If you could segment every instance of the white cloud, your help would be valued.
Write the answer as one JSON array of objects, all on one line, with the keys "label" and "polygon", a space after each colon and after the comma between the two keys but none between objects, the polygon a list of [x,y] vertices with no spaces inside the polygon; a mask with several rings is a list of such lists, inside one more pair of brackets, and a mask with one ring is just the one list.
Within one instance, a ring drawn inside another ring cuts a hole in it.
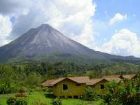
[{"label": "white cloud", "polygon": [[[82,0],[50,0],[52,1],[46,0],[39,0],[41,1],[35,0],[26,0],[23,4],[22,0],[21,2],[14,2],[14,5],[19,5],[17,11],[14,6],[14,8],[15,12],[13,11],[9,14],[11,15],[12,14],[15,18],[16,19],[13,26],[11,35],[15,37],[16,37],[22,34],[31,28],[39,26],[40,24],[47,23],[58,29],[66,35],[83,44],[87,46],[89,46],[89,43],[94,39],[93,32],[93,23],[91,19],[92,16],[94,16],[95,10],[95,5],[92,0],[80,1]],[[9,8],[9,6],[7,10],[9,10],[13,7],[13,5]],[[20,10],[19,6],[23,7]],[[10,5],[11,1],[9,4]]]},{"label": "white cloud", "polygon": [[[95,43],[93,43],[95,39],[95,37],[93,31],[93,27],[91,23],[89,23],[85,24],[85,28],[84,26],[82,33],[81,31],[81,35],[73,37],[73,39],[84,45],[88,47],[93,48],[94,45],[95,47]],[[90,22],[90,21],[89,20],[89,22]]]},{"label": "white cloud", "polygon": [[139,57],[140,57],[140,39],[136,33],[129,31],[131,30],[125,29],[121,29],[121,30],[114,34],[110,40],[111,41],[107,41],[109,42],[103,44],[98,50],[112,54],[121,55],[127,56],[132,55]]},{"label": "white cloud", "polygon": [[[92,38],[91,37],[94,37],[92,32],[93,30],[93,24],[91,18],[93,15],[94,17],[95,9],[95,4],[93,4],[92,0],[88,0],[80,2],[82,1],[80,0],[59,0],[59,3],[57,0],[53,0],[55,1],[55,5],[59,11],[59,18],[55,16],[51,18],[52,19],[48,22],[51,24],[62,31],[64,34],[69,35],[70,35],[71,38],[87,46],[88,46],[86,42],[85,44],[85,40],[88,41]],[[85,39],[81,37],[83,37],[88,37]],[[90,39],[86,39],[89,38],[90,35]],[[88,30],[87,28],[88,26]]]},{"label": "white cloud", "polygon": [[[88,21],[91,21],[91,17],[94,15],[95,11],[95,4],[93,4],[92,0],[80,1],[82,0],[50,0],[52,1],[46,0],[39,0],[41,1],[36,0],[32,1],[32,6],[29,6],[29,9],[25,8],[30,11],[26,12],[26,15],[22,14],[23,15],[18,16],[16,22],[14,26],[13,33],[16,34],[22,33],[26,31],[32,27],[36,27],[41,24],[46,23],[47,23],[58,29],[62,31],[66,34],[68,33],[68,35],[74,34],[75,35],[80,35],[86,24],[92,24],[94,23]],[[19,27],[22,28],[24,29],[20,31]],[[29,23],[31,24],[26,24]],[[30,21],[31,20],[33,21]],[[26,21],[28,22],[25,22]]]},{"label": "white cloud", "polygon": [[1,46],[8,43],[9,42],[8,37],[12,29],[12,25],[10,21],[9,17],[0,15],[0,46]]},{"label": "white cloud", "polygon": [[116,13],[111,19],[110,18],[109,25],[114,25],[116,23],[127,19],[127,15],[126,14],[124,15],[120,13]]},{"label": "white cloud", "polygon": [[[11,36],[15,38],[19,36],[28,30],[33,27],[36,27],[42,24],[47,23],[59,30],[69,37],[73,38],[74,40],[78,41],[87,46],[89,46],[89,44],[94,38],[93,31],[93,27],[92,16],[94,16],[96,6],[95,5],[93,1],[94,0],[85,0],[81,2],[81,0],[32,0],[18,1],[16,0],[17,2],[12,3],[10,0],[8,4],[9,6],[8,8],[7,6],[6,13],[7,17],[10,17],[12,13],[12,15],[15,19],[12,29]],[[15,5],[17,6],[13,6],[13,4]],[[2,11],[3,13],[6,11]],[[11,8],[14,7],[14,9]],[[9,5],[11,4],[12,6]]]}]

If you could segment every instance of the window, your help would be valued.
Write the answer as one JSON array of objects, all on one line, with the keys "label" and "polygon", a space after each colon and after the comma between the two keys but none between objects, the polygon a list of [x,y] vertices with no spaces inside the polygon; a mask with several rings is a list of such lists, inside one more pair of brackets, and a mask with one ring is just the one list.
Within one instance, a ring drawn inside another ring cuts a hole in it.
[{"label": "window", "polygon": [[68,96],[68,98],[72,98],[72,96]]},{"label": "window", "polygon": [[100,86],[101,89],[104,89],[104,85],[102,83]]},{"label": "window", "polygon": [[66,98],[64,96],[60,96],[60,98]]},{"label": "window", "polygon": [[81,86],[81,84],[76,84],[76,86]]},{"label": "window", "polygon": [[68,88],[67,84],[63,84],[63,90],[68,90]]},{"label": "window", "polygon": [[78,99],[78,96],[74,96],[75,99]]}]

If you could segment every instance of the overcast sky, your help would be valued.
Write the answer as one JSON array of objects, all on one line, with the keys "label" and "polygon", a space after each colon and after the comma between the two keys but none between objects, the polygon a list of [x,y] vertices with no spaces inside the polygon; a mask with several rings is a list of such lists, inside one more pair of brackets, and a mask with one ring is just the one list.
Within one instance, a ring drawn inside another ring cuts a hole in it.
[{"label": "overcast sky", "polygon": [[139,22],[140,16],[140,11],[139,13],[140,8],[139,3],[140,5],[140,0],[0,0],[0,46],[4,45],[9,42],[18,37],[24,33],[31,28],[36,27],[44,23],[49,24],[63,33],[67,36],[79,42],[92,49],[113,54],[128,56],[129,55],[133,55],[140,58],[140,20]]}]

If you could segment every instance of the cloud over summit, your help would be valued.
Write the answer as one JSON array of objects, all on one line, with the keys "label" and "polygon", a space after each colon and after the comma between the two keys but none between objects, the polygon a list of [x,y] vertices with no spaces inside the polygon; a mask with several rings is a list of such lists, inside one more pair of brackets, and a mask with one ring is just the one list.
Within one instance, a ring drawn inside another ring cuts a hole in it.
[{"label": "cloud over summit", "polygon": [[[73,38],[78,38],[81,37],[84,33],[84,35],[88,33],[89,36],[89,33],[91,38],[93,36],[92,32],[93,24],[92,20],[92,16],[94,16],[95,10],[95,5],[92,0],[85,0],[81,2],[81,0],[36,0],[26,0],[23,2],[24,1],[14,0],[9,0],[5,2],[4,0],[3,0],[1,1],[0,2],[0,7],[4,9],[1,9],[0,13],[5,15],[9,17],[10,18],[14,18],[14,21],[11,21],[13,27],[11,33],[9,33],[10,35],[10,37],[15,38],[22,34],[31,28],[36,27],[42,24],[47,23],[56,28],[62,32],[66,35],[69,35],[69,37],[78,36]],[[86,27],[86,26],[88,26],[91,28],[87,30]],[[6,7],[1,7],[1,5],[3,5]],[[86,31],[90,31],[91,32],[86,32]],[[84,41],[83,44],[85,44]]]}]

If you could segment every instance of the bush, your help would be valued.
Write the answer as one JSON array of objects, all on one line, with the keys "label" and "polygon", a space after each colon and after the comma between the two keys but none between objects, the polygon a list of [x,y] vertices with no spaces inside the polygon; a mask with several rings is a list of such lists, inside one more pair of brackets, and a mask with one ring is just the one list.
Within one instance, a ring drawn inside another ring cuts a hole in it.
[{"label": "bush", "polygon": [[0,84],[0,94],[7,94],[16,92],[17,88],[15,86],[8,83],[9,84],[4,83],[2,84]]},{"label": "bush", "polygon": [[53,90],[49,88],[45,90],[47,91],[46,92],[45,95],[44,93],[45,97],[50,98],[56,98],[53,93]]},{"label": "bush", "polygon": [[48,105],[44,103],[43,103],[39,100],[34,102],[33,101],[33,105]]},{"label": "bush", "polygon": [[19,89],[19,93],[26,93],[27,91],[28,90],[24,87],[22,87]]},{"label": "bush", "polygon": [[27,97],[27,94],[25,93],[18,93],[14,96],[17,97]]},{"label": "bush", "polygon": [[27,92],[26,94],[27,90],[25,87],[21,87],[23,88],[20,88],[18,92],[15,96],[18,97],[27,97]]},{"label": "bush", "polygon": [[7,105],[15,105],[16,103],[16,98],[12,97],[10,97],[7,101]]},{"label": "bush", "polygon": [[17,99],[13,97],[10,97],[7,101],[7,105],[27,105],[27,101],[22,99]]},{"label": "bush", "polygon": [[14,105],[27,105],[27,101],[22,99],[18,99],[17,101],[16,99],[16,104]]},{"label": "bush", "polygon": [[87,87],[85,90],[85,93],[83,97],[84,100],[91,101],[96,100],[98,98],[96,93],[95,93],[91,87]]},{"label": "bush", "polygon": [[59,99],[57,98],[52,101],[52,105],[62,105],[62,101]]},{"label": "bush", "polygon": [[[105,103],[106,102],[102,99],[97,100],[99,101],[98,105],[107,105],[109,104]],[[114,105],[113,103],[112,105]]]}]

